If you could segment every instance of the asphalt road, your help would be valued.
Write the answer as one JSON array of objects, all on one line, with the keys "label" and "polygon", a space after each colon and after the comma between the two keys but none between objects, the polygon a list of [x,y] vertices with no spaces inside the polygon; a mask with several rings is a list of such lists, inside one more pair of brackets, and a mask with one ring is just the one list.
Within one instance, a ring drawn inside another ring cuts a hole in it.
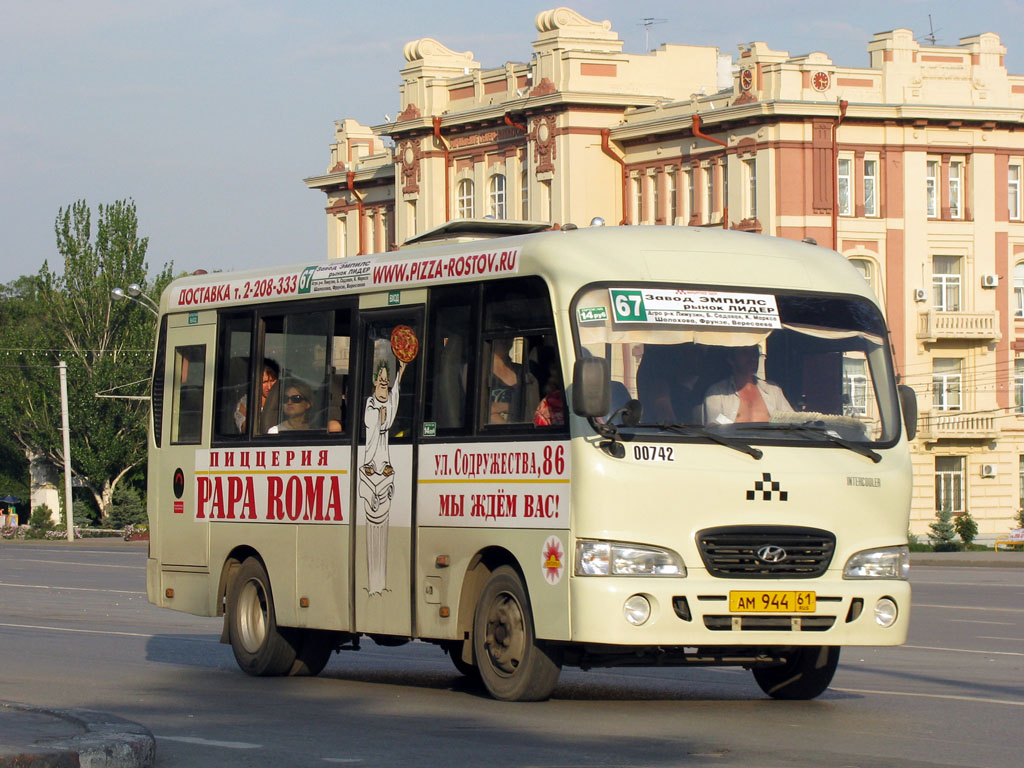
[{"label": "asphalt road", "polygon": [[95,708],[139,722],[156,734],[158,766],[500,765],[505,766],[1013,766],[1022,765],[1021,722],[1024,717],[1024,568],[915,567],[912,572],[915,605],[910,640],[904,648],[846,648],[831,690],[811,703],[767,700],[746,671],[730,669],[565,671],[551,701],[515,705],[493,701],[457,674],[447,658],[434,646],[418,643],[383,649],[366,640],[362,651],[335,655],[320,678],[252,679],[238,671],[229,647],[218,644],[221,622],[154,608],[145,598],[145,545],[101,546],[82,544],[0,544],[0,699],[51,708]]}]

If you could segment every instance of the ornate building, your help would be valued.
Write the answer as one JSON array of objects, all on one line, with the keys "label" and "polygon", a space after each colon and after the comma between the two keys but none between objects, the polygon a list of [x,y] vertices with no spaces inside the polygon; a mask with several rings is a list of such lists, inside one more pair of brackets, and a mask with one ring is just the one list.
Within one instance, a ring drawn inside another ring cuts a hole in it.
[{"label": "ornate building", "polygon": [[[488,216],[584,225],[598,215],[610,224],[720,226],[794,239],[812,238],[849,258],[873,287],[886,309],[898,373],[917,391],[921,408],[920,433],[913,446],[915,489],[912,530],[923,535],[939,507],[972,512],[986,541],[1005,531],[1024,502],[1024,225],[1021,184],[1024,173],[1024,77],[1007,74],[1000,36],[989,33],[961,39],[956,47],[920,45],[906,28],[879,33],[868,44],[869,68],[837,67],[824,52],[793,57],[759,42],[742,45],[736,59],[713,47],[666,45],[649,54],[626,54],[609,21],[593,22],[565,7],[539,13],[530,61],[484,70],[470,52],[458,53],[429,38],[406,44],[397,120],[368,128],[348,119],[338,122],[328,173],[305,181],[327,195],[328,249],[331,258],[382,251],[451,219]],[[848,387],[855,408],[858,382],[851,379]]]}]

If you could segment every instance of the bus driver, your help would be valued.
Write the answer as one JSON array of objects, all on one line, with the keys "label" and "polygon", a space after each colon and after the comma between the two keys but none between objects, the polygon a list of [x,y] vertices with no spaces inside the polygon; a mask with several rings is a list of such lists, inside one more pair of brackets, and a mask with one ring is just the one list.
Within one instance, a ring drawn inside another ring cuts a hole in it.
[{"label": "bus driver", "polygon": [[712,385],[705,394],[703,406],[705,424],[710,426],[749,422],[768,422],[775,412],[793,410],[780,387],[756,376],[761,354],[758,345],[735,347],[730,350],[727,361],[732,372],[730,376]]}]

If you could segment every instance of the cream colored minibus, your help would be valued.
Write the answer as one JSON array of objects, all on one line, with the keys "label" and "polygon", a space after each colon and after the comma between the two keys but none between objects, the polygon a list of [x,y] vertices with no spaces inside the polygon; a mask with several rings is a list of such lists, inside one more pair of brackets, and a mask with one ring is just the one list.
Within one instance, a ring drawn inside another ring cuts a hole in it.
[{"label": "cream colored minibus", "polygon": [[911,479],[908,445],[917,416],[913,392],[896,384],[886,327],[877,301],[862,276],[834,251],[776,238],[702,228],[593,226],[549,231],[530,223],[461,221],[431,232],[393,253],[243,272],[194,275],[175,281],[161,296],[149,457],[148,599],[161,606],[202,616],[224,616],[223,636],[244,672],[255,675],[318,674],[334,651],[420,640],[439,645],[462,674],[478,677],[492,697],[532,701],[550,696],[563,667],[725,665],[745,667],[772,698],[807,699],[821,694],[832,680],[841,647],[903,644],[910,616],[907,537]]}]

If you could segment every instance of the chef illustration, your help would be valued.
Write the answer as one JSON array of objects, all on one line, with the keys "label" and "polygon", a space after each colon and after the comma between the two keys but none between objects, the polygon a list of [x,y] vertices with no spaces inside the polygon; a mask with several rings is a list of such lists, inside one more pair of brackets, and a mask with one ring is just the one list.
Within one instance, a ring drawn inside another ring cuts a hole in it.
[{"label": "chef illustration", "polygon": [[[395,421],[399,402],[401,379],[408,363],[419,349],[412,331],[406,326],[399,326],[391,333],[391,353],[375,357],[373,368],[373,389],[364,407],[364,423],[366,430],[365,460],[359,470],[359,492],[366,520],[366,539],[368,574],[367,587],[369,595],[379,595],[386,591],[389,513],[394,492],[395,470],[390,460],[389,433]],[[390,378],[392,362],[397,364],[393,386]],[[408,335],[412,335],[414,350],[409,354]]]}]

